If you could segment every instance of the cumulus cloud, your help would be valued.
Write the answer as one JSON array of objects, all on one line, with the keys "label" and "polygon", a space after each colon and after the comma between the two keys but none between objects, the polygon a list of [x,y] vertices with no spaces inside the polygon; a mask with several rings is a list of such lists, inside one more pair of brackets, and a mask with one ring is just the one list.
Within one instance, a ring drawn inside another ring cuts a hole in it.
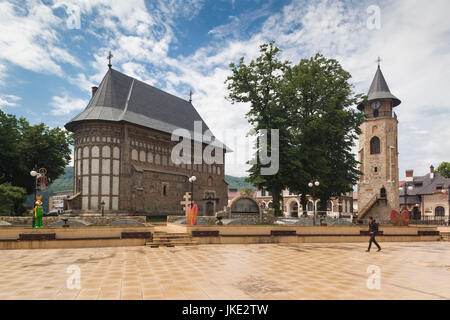
[{"label": "cumulus cloud", "polygon": [[[367,4],[359,4],[340,1],[315,1],[308,3],[294,0],[279,13],[270,16],[256,33],[249,40],[230,40],[208,47],[198,49],[193,55],[169,62],[176,68],[176,73],[168,75],[166,81],[179,85],[185,83],[193,87],[198,95],[193,101],[212,128],[222,129],[233,126],[241,133],[247,127],[242,120],[247,108],[243,106],[230,106],[222,97],[227,93],[223,81],[227,75],[227,64],[243,56],[248,61],[256,56],[259,44],[275,39],[283,51],[283,57],[294,62],[319,52],[339,60],[352,74],[356,92],[361,93],[367,92],[376,70],[375,60],[379,55],[383,58],[382,69],[393,93],[404,101],[396,110],[399,120],[400,173],[402,177],[406,168],[416,168],[419,172],[450,157],[450,130],[449,123],[450,107],[445,95],[450,73],[450,69],[443,66],[450,66],[450,22],[446,17],[450,4],[446,1],[437,1],[433,6],[419,1],[380,2],[382,24],[380,29],[367,29]],[[226,170],[237,175],[243,167],[231,163]],[[219,119],[217,114],[225,110],[227,114]]]},{"label": "cumulus cloud", "polygon": [[51,113],[56,116],[69,115],[75,111],[79,111],[83,110],[87,105],[89,101],[72,97],[66,94],[62,96],[53,96],[51,100],[50,106],[52,106],[52,110]]},{"label": "cumulus cloud", "polygon": [[18,102],[22,99],[19,97],[14,95],[4,94],[0,94],[0,109],[2,109],[6,107],[14,107],[18,106]]},{"label": "cumulus cloud", "polygon": [[[449,104],[445,96],[450,75],[450,21],[446,16],[450,9],[448,0],[435,0],[432,5],[419,0],[377,1],[381,11],[381,29],[367,29],[367,8],[373,1],[293,0],[275,13],[265,5],[253,12],[233,15],[225,25],[218,25],[209,30],[212,41],[191,54],[174,57],[171,52],[179,45],[176,30],[178,21],[193,19],[203,10],[204,0],[161,0],[145,2],[141,0],[74,0],[69,2],[80,8],[82,33],[97,37],[97,42],[90,50],[91,59],[82,63],[68,51],[60,40],[60,33],[65,27],[65,16],[39,1],[28,0],[23,10],[9,1],[0,3],[0,28],[2,32],[0,44],[0,84],[5,75],[5,63],[11,63],[33,71],[50,73],[62,76],[88,94],[92,85],[98,85],[107,70],[106,56],[110,49],[114,52],[113,67],[187,100],[190,89],[194,91],[194,105],[217,137],[236,152],[227,156],[227,174],[244,175],[247,167],[244,163],[251,157],[250,141],[244,137],[250,128],[245,118],[249,105],[231,105],[225,100],[226,88],[224,81],[230,73],[228,64],[244,56],[247,61],[257,57],[261,43],[273,40],[283,49],[282,58],[297,63],[300,58],[308,58],[318,52],[337,59],[353,76],[352,80],[358,93],[367,92],[376,70],[375,59],[380,55],[383,60],[381,66],[392,92],[404,102],[396,110],[399,121],[400,173],[409,168],[426,171],[429,166],[450,158]],[[71,95],[52,97],[53,115],[68,115],[85,107],[88,102]],[[64,75],[64,64],[75,66],[79,70],[69,75]],[[64,1],[53,1],[53,6],[62,5]]]},{"label": "cumulus cloud", "polygon": [[54,74],[59,76],[63,76],[63,71],[59,63],[69,63],[79,67],[78,61],[61,45],[57,45],[59,38],[57,27],[62,23],[61,19],[54,15],[52,9],[39,1],[34,1],[28,0],[25,5],[21,4],[15,1],[7,2],[9,1],[0,2],[0,28],[1,32],[0,51],[0,61],[6,61],[10,63],[32,71]]}]

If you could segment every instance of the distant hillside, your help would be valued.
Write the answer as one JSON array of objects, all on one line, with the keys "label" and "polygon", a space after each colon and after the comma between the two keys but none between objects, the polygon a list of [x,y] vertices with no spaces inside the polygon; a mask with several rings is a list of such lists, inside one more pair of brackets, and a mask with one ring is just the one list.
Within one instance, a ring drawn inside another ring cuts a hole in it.
[{"label": "distant hillside", "polygon": [[[44,210],[48,211],[48,198],[53,194],[59,192],[65,191],[69,191],[73,190],[73,181],[74,167],[67,167],[64,174],[62,175],[52,183],[48,190],[42,193],[40,192],[38,193],[43,195]],[[235,189],[240,190],[245,187],[255,191],[255,188],[252,184],[245,181],[246,177],[237,177],[225,175],[225,180],[229,185],[229,189]],[[31,207],[33,202],[33,196],[29,196],[27,202],[27,206]]]},{"label": "distant hillside", "polygon": [[[42,200],[43,202],[43,208],[47,213],[49,209],[49,197],[55,193],[63,191],[73,191],[73,181],[74,167],[66,167],[65,173],[55,180],[45,192],[38,191],[38,194],[43,196]],[[29,195],[26,203],[27,207],[33,207],[33,201],[34,195]]]},{"label": "distant hillside", "polygon": [[253,190],[255,190],[255,189],[254,185],[250,183],[245,181],[246,177],[237,177],[226,175],[225,176],[225,180],[229,185],[229,189],[235,189],[240,190],[245,187],[246,188]]}]

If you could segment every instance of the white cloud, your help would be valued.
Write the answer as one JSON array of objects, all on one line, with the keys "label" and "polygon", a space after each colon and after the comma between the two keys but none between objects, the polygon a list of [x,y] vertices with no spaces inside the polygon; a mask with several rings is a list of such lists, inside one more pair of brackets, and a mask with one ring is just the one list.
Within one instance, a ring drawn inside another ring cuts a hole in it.
[{"label": "white cloud", "polygon": [[2,109],[5,107],[14,107],[18,106],[18,102],[23,99],[22,98],[14,95],[4,94],[0,94],[0,109]]},{"label": "white cloud", "polygon": [[[170,58],[165,61],[177,70],[167,74],[166,81],[179,87],[183,83],[195,88],[194,104],[214,131],[219,133],[226,128],[232,127],[243,134],[245,126],[242,120],[247,108],[243,106],[230,106],[223,98],[226,92],[223,82],[226,78],[228,63],[245,55],[247,62],[256,56],[259,44],[274,39],[283,50],[283,57],[296,63],[301,58],[307,58],[318,52],[337,59],[352,73],[357,92],[367,92],[376,70],[375,60],[379,55],[383,58],[382,69],[393,93],[404,102],[396,109],[399,119],[400,176],[408,168],[427,169],[431,163],[436,164],[450,158],[450,130],[449,123],[450,105],[444,93],[448,91],[450,56],[450,20],[445,16],[450,10],[449,1],[436,1],[431,5],[418,1],[381,2],[382,26],[381,30],[369,30],[366,26],[367,13],[365,5],[352,5],[338,1],[316,1],[308,6],[302,1],[294,1],[280,12],[268,18],[260,30],[248,40],[229,40],[209,47],[199,48],[193,55],[175,60]],[[233,174],[243,174],[242,167],[228,162],[227,172]]]},{"label": "white cloud", "polygon": [[67,115],[71,114],[75,111],[80,111],[87,107],[88,101],[86,100],[71,97],[66,94],[62,96],[56,96],[52,97],[52,100],[50,104],[53,107],[51,113],[56,116]]},{"label": "white cloud", "polygon": [[[300,58],[307,58],[319,51],[329,57],[337,58],[352,75],[357,92],[367,92],[376,69],[375,59],[379,56],[383,58],[382,69],[391,89],[403,102],[396,110],[399,120],[400,174],[407,168],[416,168],[416,172],[450,158],[449,103],[446,98],[450,73],[450,21],[446,16],[450,9],[448,0],[436,0],[431,4],[417,0],[379,1],[382,25],[380,30],[369,30],[366,26],[366,8],[372,2],[316,0],[312,1],[294,0],[277,13],[262,10],[230,17],[230,23],[212,28],[210,32],[215,39],[205,46],[199,48],[191,55],[174,58],[170,53],[178,44],[175,31],[178,19],[192,19],[203,9],[203,0],[155,0],[146,3],[142,0],[123,1],[119,0],[72,0],[72,4],[81,7],[81,28],[87,33],[97,36],[98,44],[91,49],[93,58],[82,65],[84,69],[75,75],[67,76],[68,81],[79,86],[87,95],[91,86],[99,84],[107,70],[106,55],[110,49],[114,53],[113,66],[130,75],[187,99],[190,88],[194,91],[194,104],[201,115],[218,138],[227,143],[227,130],[231,129],[239,139],[233,137],[228,145],[237,152],[227,156],[227,174],[245,175],[245,151],[248,140],[245,136],[249,128],[245,115],[249,107],[245,105],[232,105],[224,99],[227,92],[224,81],[229,74],[228,64],[244,55],[247,62],[258,55],[260,44],[274,39],[283,50],[282,58],[297,63]],[[7,2],[0,3],[0,83],[6,73],[4,61],[35,71],[63,75],[62,63],[68,63],[80,68],[80,62],[68,52],[60,42],[58,31],[65,25],[64,17],[59,17],[41,2],[28,0],[24,10]],[[53,114],[62,115],[83,109],[88,102],[66,95],[52,98]],[[252,34],[248,34],[247,26],[255,19],[265,19],[259,29],[252,28]]]},{"label": "white cloud", "polygon": [[57,45],[59,38],[56,28],[62,23],[61,19],[54,15],[52,9],[39,1],[28,0],[25,4],[20,4],[16,2],[9,2],[5,1],[0,3],[0,28],[1,32],[0,51],[0,61],[4,60],[10,63],[31,71],[55,74],[62,77],[63,71],[58,62],[69,63],[79,66],[77,60],[62,47]]}]

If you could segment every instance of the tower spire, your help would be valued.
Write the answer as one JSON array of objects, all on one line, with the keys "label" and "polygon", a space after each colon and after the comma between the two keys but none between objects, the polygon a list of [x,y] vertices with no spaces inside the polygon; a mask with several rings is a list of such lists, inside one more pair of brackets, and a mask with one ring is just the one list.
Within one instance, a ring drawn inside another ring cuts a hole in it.
[{"label": "tower spire", "polygon": [[[377,58],[378,67],[371,85],[368,94],[368,101],[383,99],[393,99],[393,108],[401,104],[401,100],[400,100],[395,96],[391,93],[388,85],[381,70],[380,66],[381,58]],[[364,110],[364,103],[358,104],[358,108],[360,111]]]}]

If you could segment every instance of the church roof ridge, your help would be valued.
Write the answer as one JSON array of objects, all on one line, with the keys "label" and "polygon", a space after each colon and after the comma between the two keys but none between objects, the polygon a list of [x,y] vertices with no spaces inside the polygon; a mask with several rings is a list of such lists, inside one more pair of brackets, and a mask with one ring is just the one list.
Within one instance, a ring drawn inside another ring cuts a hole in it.
[{"label": "church roof ridge", "polygon": [[[188,101],[166,92],[125,74],[112,68],[109,68],[95,93],[84,110],[65,125],[67,130],[72,131],[75,124],[86,121],[107,121],[120,122],[122,121],[171,134],[175,130],[180,128],[188,130],[192,135],[194,131],[194,121],[202,121],[202,134],[210,129],[192,104]],[[226,146],[222,146],[230,151]],[[216,142],[220,143],[216,138]]]}]

